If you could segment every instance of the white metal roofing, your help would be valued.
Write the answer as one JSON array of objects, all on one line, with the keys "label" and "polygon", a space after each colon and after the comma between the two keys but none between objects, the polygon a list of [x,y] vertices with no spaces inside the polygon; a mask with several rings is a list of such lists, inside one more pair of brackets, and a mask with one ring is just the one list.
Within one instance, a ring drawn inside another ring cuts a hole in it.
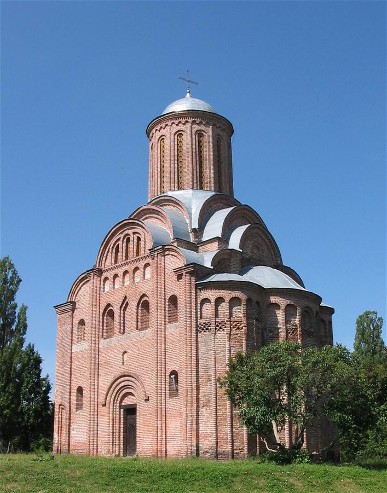
[{"label": "white metal roofing", "polygon": [[238,227],[234,230],[230,236],[229,243],[229,248],[231,249],[240,250],[240,242],[244,232],[252,225],[248,224],[247,225],[243,225]]},{"label": "white metal roofing", "polygon": [[203,205],[209,198],[218,192],[198,190],[189,189],[189,190],[168,191],[165,195],[171,196],[177,199],[183,203],[189,215],[192,228],[198,228],[198,220],[201,209]]},{"label": "white metal roofing", "polygon": [[295,289],[307,291],[286,274],[274,268],[266,266],[255,266],[253,267],[247,267],[242,269],[239,274],[225,273],[214,274],[207,277],[201,281],[198,281],[199,283],[229,281],[251,282],[265,288]]},{"label": "white metal roofing", "polygon": [[167,229],[164,228],[154,224],[147,220],[144,223],[150,232],[152,236],[153,242],[153,247],[164,245],[168,245],[171,244],[171,238],[169,233]]},{"label": "white metal roofing", "polygon": [[173,237],[183,239],[191,242],[191,237],[188,224],[186,218],[180,212],[175,209],[170,208],[166,207],[162,207],[165,213],[171,221],[173,228]]},{"label": "white metal roofing", "polygon": [[180,112],[190,110],[196,110],[209,112],[216,113],[213,107],[206,102],[202,100],[194,98],[188,92],[185,97],[177,100],[168,105],[162,113],[163,115],[169,113],[176,112]]},{"label": "white metal roofing", "polygon": [[222,230],[223,228],[224,222],[227,216],[235,207],[236,206],[226,208],[216,211],[211,217],[207,223],[204,229],[202,237],[203,241],[208,239],[217,237],[221,237]]}]

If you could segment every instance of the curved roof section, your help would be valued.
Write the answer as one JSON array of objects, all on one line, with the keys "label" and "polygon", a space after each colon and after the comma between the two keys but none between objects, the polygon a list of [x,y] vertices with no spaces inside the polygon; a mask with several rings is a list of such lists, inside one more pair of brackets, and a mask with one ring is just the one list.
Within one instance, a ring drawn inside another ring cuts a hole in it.
[{"label": "curved roof section", "polygon": [[178,238],[186,240],[191,242],[191,238],[187,222],[183,215],[179,211],[168,208],[163,208],[164,212],[169,218],[172,224],[173,228],[173,232],[174,238]]},{"label": "curved roof section", "polygon": [[256,266],[252,267],[246,267],[241,270],[240,273],[245,279],[260,285],[265,288],[286,288],[297,289],[305,291],[305,289],[289,276],[286,274],[278,270],[271,267],[265,266]]},{"label": "curved roof section", "polygon": [[306,291],[306,290],[287,275],[282,272],[267,266],[257,266],[253,267],[247,267],[242,269],[239,274],[223,273],[211,275],[198,282],[198,283],[230,281],[249,282],[256,284],[264,288],[295,289]]},{"label": "curved roof section", "polygon": [[190,219],[191,227],[194,228],[198,228],[198,223],[199,215],[203,205],[210,197],[216,195],[217,192],[189,189],[191,190],[187,190],[169,191],[165,195],[171,196],[183,203],[186,209]]},{"label": "curved roof section", "polygon": [[229,248],[230,248],[241,251],[240,246],[241,239],[245,231],[252,225],[248,224],[245,224],[247,225],[240,226],[235,229],[234,230],[231,234],[230,238],[229,239]]},{"label": "curved roof section", "polygon": [[171,244],[171,238],[169,233],[168,230],[160,226],[154,224],[149,221],[145,220],[144,223],[149,231],[152,237],[153,245],[151,246],[155,247],[163,245],[167,245]]},{"label": "curved roof section", "polygon": [[186,96],[173,102],[166,107],[162,113],[163,115],[174,112],[180,112],[192,110],[200,111],[204,111],[213,113],[217,113],[216,112],[213,107],[206,102],[202,100],[192,97],[188,91]]},{"label": "curved roof section", "polygon": [[227,216],[231,210],[235,208],[235,206],[227,208],[215,212],[211,217],[207,223],[203,231],[202,240],[205,240],[216,237],[221,237],[222,235],[223,225]]}]

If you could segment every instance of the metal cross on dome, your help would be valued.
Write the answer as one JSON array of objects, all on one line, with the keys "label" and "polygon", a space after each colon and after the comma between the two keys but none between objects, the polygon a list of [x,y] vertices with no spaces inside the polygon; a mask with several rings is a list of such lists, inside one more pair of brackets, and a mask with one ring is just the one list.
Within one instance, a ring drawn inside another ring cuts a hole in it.
[{"label": "metal cross on dome", "polygon": [[190,94],[190,84],[193,84],[198,85],[198,83],[194,81],[189,78],[189,70],[187,69],[186,73],[186,77],[182,77],[180,76],[177,78],[186,82],[187,82],[187,94]]}]

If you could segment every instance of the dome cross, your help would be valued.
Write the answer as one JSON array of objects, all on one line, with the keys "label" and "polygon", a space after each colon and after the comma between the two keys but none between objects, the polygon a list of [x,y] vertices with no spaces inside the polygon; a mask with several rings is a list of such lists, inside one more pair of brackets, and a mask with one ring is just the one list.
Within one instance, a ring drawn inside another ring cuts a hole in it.
[{"label": "dome cross", "polygon": [[190,94],[190,84],[193,84],[198,85],[198,83],[197,82],[190,79],[189,76],[189,70],[187,69],[186,73],[186,77],[180,77],[182,76],[177,77],[177,78],[186,82],[187,82],[187,94]]}]

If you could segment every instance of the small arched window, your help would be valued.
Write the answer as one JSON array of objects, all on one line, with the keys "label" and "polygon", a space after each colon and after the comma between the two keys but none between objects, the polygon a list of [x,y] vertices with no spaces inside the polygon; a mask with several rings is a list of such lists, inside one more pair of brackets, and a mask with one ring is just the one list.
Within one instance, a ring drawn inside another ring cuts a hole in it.
[{"label": "small arched window", "polygon": [[128,310],[129,304],[127,298],[125,297],[121,305],[120,310],[120,333],[123,334],[127,331],[128,327]]},{"label": "small arched window", "polygon": [[227,317],[227,305],[224,299],[225,298],[217,298],[215,302],[215,314],[217,319],[226,319]]},{"label": "small arched window", "polygon": [[118,274],[117,274],[113,276],[113,289],[117,289],[119,286],[119,278]]},{"label": "small arched window", "polygon": [[130,238],[129,236],[125,238],[124,243],[124,259],[127,260],[129,259],[130,255]]},{"label": "small arched window", "polygon": [[177,133],[176,143],[177,165],[177,187],[179,190],[184,188],[184,138],[182,133]]},{"label": "small arched window", "polygon": [[135,249],[136,256],[140,256],[142,252],[141,236],[136,236],[136,251]]},{"label": "small arched window", "polygon": [[116,264],[119,262],[119,244],[117,244],[114,248],[114,256],[113,263]]},{"label": "small arched window", "polygon": [[202,319],[206,319],[211,318],[212,315],[211,310],[211,301],[207,298],[205,299],[203,299],[200,304],[200,318]]},{"label": "small arched window", "polygon": [[169,297],[168,302],[168,314],[167,318],[168,324],[174,323],[178,322],[178,301],[176,296],[174,295],[173,295]]},{"label": "small arched window", "polygon": [[79,411],[83,409],[83,389],[80,385],[76,390],[76,411]]},{"label": "small arched window", "polygon": [[86,335],[85,322],[82,318],[81,320],[79,320],[77,327],[77,333],[76,342],[79,343],[85,341]]},{"label": "small arched window", "polygon": [[174,370],[170,372],[169,377],[169,396],[170,398],[177,397],[178,395],[178,375],[177,371]]},{"label": "small arched window", "polygon": [[304,309],[302,313],[301,320],[302,335],[303,339],[308,338],[312,338],[314,335],[314,323],[313,316],[310,310],[308,309]]},{"label": "small arched window", "polygon": [[150,279],[151,275],[150,266],[151,265],[147,264],[144,267],[144,279]]},{"label": "small arched window", "polygon": [[230,300],[229,308],[230,310],[230,318],[242,318],[242,306],[241,299],[239,298],[235,297]]},{"label": "small arched window", "polygon": [[126,270],[123,274],[123,282],[124,286],[130,285],[129,284],[129,272],[127,271]]},{"label": "small arched window", "polygon": [[143,299],[140,303],[138,311],[138,329],[141,330],[145,330],[149,328],[150,322],[150,309],[149,302],[147,299]]},{"label": "small arched window", "polygon": [[138,283],[140,280],[141,275],[140,273],[140,269],[137,267],[136,267],[133,272],[133,279],[135,283]]},{"label": "small arched window", "polygon": [[102,285],[103,292],[108,292],[110,287],[109,279],[108,278],[104,278]]},{"label": "small arched window", "polygon": [[270,303],[266,309],[266,319],[265,338],[265,342],[267,343],[279,340],[280,324],[280,306],[275,303]]},{"label": "small arched window", "polygon": [[104,321],[104,337],[105,339],[110,338],[114,336],[114,312],[112,308],[108,308],[105,314]]}]

